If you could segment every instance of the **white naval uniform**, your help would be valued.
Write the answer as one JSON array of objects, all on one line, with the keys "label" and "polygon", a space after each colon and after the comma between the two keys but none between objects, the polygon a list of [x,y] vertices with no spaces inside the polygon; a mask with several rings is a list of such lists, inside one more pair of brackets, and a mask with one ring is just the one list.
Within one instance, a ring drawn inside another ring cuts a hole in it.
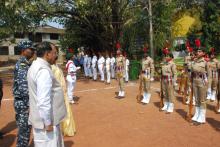
[{"label": "white naval uniform", "polygon": [[126,59],[125,64],[125,73],[124,77],[126,82],[130,81],[129,80],[129,72],[128,74],[129,70],[129,65],[130,63],[128,59]]},{"label": "white naval uniform", "polygon": [[93,80],[97,80],[97,66],[96,68],[97,62],[97,56],[94,55],[92,59],[92,68]]},{"label": "white naval uniform", "polygon": [[111,64],[111,62],[110,64],[111,60],[108,56],[106,59],[106,63],[105,61],[106,65],[106,71],[107,79],[107,83],[110,83],[111,78],[111,74],[110,70],[111,66],[110,68]]},{"label": "white naval uniform", "polygon": [[67,93],[69,101],[72,101],[73,99],[73,91],[75,87],[76,81],[76,72],[79,68],[80,67],[76,67],[73,62],[72,60],[69,60],[66,65],[67,73],[67,78],[66,76],[67,84]]},{"label": "white naval uniform", "polygon": [[93,77],[92,72],[91,63],[92,65],[92,58],[90,56],[88,57],[87,66],[88,74],[91,79]]},{"label": "white naval uniform", "polygon": [[111,67],[111,78],[115,78],[115,61],[116,61],[115,57],[113,57],[110,59]]},{"label": "white naval uniform", "polygon": [[98,66],[99,72],[101,76],[101,81],[104,81],[105,79],[104,72],[104,68],[105,60],[103,56],[101,56],[98,60]]},{"label": "white naval uniform", "polygon": [[88,67],[87,69],[88,63],[88,55],[85,55],[84,58],[83,62],[84,72],[85,76],[88,77],[89,76]]}]

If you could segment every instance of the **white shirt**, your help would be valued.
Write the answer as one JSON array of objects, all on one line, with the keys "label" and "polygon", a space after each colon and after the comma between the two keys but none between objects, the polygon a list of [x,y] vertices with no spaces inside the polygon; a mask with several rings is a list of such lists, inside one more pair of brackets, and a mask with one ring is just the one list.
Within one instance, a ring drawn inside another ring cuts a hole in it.
[{"label": "white shirt", "polygon": [[89,56],[87,59],[87,67],[90,68],[92,60],[91,56],[90,58]]},{"label": "white shirt", "polygon": [[83,62],[84,60],[83,64],[86,65],[88,64],[88,55],[85,55],[84,58]]},{"label": "white shirt", "polygon": [[77,70],[77,68],[73,62],[72,60],[68,60],[67,65],[66,63],[67,74],[73,74],[74,73],[75,74]]},{"label": "white shirt", "polygon": [[40,116],[44,122],[45,125],[47,126],[51,125],[52,122],[51,117],[52,113],[51,102],[51,98],[52,82],[52,77],[50,75],[49,71],[46,69],[41,69],[37,74],[35,81],[37,85],[37,105],[39,112]]},{"label": "white shirt", "polygon": [[107,56],[106,63],[106,69],[109,70],[110,70],[110,60],[112,60],[108,57]]},{"label": "white shirt", "polygon": [[115,64],[115,57],[113,57],[110,59],[111,65],[112,66],[116,65]]},{"label": "white shirt", "polygon": [[95,56],[93,56],[92,61],[92,67],[95,67],[97,62],[97,57]]},{"label": "white shirt", "polygon": [[105,60],[103,56],[101,56],[98,61],[98,65],[103,65],[105,62]]}]

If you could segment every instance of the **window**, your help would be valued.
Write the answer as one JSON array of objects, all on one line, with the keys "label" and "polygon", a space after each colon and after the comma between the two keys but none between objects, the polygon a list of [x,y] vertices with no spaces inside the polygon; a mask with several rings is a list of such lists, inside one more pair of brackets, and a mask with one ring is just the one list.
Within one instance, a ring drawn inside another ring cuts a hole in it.
[{"label": "window", "polygon": [[59,34],[53,33],[51,33],[50,36],[50,40],[58,40],[59,38]]},{"label": "window", "polygon": [[14,55],[20,55],[21,54],[21,50],[17,47],[19,46],[15,46],[14,49]]},{"label": "window", "polygon": [[7,46],[0,46],[0,55],[9,55],[9,47]]},{"label": "window", "polygon": [[29,33],[28,36],[28,37],[30,41],[34,41],[34,37],[33,33]]},{"label": "window", "polygon": [[40,33],[36,33],[35,38],[35,42],[42,42],[42,34]]},{"label": "window", "polygon": [[24,38],[24,33],[15,33],[14,36],[15,38],[20,39]]}]

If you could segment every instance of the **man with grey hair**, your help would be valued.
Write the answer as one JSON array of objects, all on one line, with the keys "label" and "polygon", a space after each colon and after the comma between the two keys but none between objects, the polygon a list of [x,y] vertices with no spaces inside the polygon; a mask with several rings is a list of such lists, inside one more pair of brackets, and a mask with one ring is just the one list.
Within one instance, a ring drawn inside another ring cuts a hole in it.
[{"label": "man with grey hair", "polygon": [[30,68],[28,72],[28,85],[30,101],[30,110],[29,121],[33,128],[33,134],[35,147],[63,147],[64,145],[63,138],[60,130],[60,126],[61,121],[65,118],[66,114],[66,109],[64,101],[64,95],[62,89],[60,85],[56,80],[53,74],[51,69],[51,65],[55,63],[57,55],[57,51],[55,45],[51,43],[47,42],[41,42],[37,47],[37,59],[33,63]]}]

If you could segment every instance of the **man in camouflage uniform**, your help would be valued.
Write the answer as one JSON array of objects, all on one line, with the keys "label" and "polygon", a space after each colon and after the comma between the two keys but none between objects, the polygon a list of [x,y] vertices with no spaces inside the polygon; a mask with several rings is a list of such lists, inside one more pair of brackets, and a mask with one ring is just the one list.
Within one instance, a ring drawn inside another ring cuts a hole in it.
[{"label": "man in camouflage uniform", "polygon": [[149,93],[150,91],[150,82],[154,80],[154,62],[152,58],[150,58],[150,56],[146,53],[145,52],[144,59],[142,61],[142,73],[141,78],[142,84],[141,82],[143,89],[143,98],[141,102],[145,104],[148,104],[150,100],[151,94]]},{"label": "man in camouflage uniform", "polygon": [[192,119],[195,123],[196,124],[200,124],[205,123],[206,119],[206,95],[208,83],[207,75],[208,71],[207,64],[204,58],[204,52],[202,49],[198,49],[197,52],[197,56],[192,66],[193,82],[193,93],[195,97],[196,103],[195,109],[195,113]]},{"label": "man in camouflage uniform", "polygon": [[162,65],[162,86],[164,94],[165,101],[164,104],[163,108],[160,110],[164,111],[168,111],[166,112],[169,113],[173,112],[174,106],[174,86],[178,85],[177,84],[176,82],[177,78],[177,72],[175,63],[173,61],[173,56],[170,52],[165,58],[165,62]]},{"label": "man in camouflage uniform", "polygon": [[119,89],[118,98],[122,98],[125,96],[124,85],[124,81],[123,79],[124,69],[125,71],[124,67],[125,63],[125,59],[120,50],[117,51],[116,65],[116,69],[117,79],[119,82]]},{"label": "man in camouflage uniform", "polygon": [[217,83],[218,79],[218,66],[219,62],[215,57],[214,51],[210,51],[210,57],[211,59],[207,64],[209,70],[208,71],[208,84],[207,99],[213,101],[215,101],[216,97],[217,86],[218,82]]},{"label": "man in camouflage uniform", "polygon": [[28,70],[31,64],[29,61],[33,56],[34,53],[32,45],[32,42],[28,41],[21,41],[18,45],[21,51],[21,56],[18,60],[15,66],[14,73],[14,77],[13,90],[14,100],[15,116],[17,127],[18,127],[17,142],[16,146],[19,147],[27,147],[29,143],[31,127],[28,123],[29,111],[29,96],[28,92],[27,75]]}]

